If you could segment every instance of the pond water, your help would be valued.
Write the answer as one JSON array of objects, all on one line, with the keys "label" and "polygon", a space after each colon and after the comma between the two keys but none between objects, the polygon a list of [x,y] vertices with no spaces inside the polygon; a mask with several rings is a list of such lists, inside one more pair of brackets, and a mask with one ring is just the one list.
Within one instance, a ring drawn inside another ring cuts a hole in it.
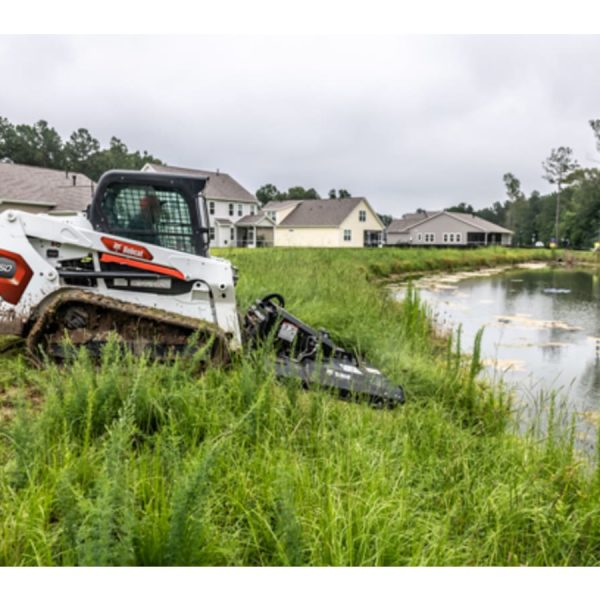
[{"label": "pond water", "polygon": [[456,329],[460,323],[462,330],[462,346],[465,352],[471,352],[476,332],[484,326],[481,352],[488,375],[493,379],[501,379],[513,389],[516,397],[527,413],[540,410],[540,404],[548,404],[552,395],[576,417],[579,443],[593,447],[595,443],[595,427],[600,421],[600,276],[597,272],[570,269],[544,269],[511,270],[484,276],[471,276],[463,279],[452,276],[419,280],[415,283],[421,297],[431,307],[436,321],[441,328]]}]

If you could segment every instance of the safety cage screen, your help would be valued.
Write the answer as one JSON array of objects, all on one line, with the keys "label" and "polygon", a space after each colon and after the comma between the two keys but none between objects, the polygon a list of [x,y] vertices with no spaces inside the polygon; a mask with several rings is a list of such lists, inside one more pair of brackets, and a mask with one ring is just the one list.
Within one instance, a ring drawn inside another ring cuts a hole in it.
[{"label": "safety cage screen", "polygon": [[117,185],[109,186],[103,197],[102,207],[110,232],[119,236],[184,252],[195,254],[196,250],[194,242],[192,220],[188,204],[182,194],[171,189],[163,190],[159,186],[141,185]]}]

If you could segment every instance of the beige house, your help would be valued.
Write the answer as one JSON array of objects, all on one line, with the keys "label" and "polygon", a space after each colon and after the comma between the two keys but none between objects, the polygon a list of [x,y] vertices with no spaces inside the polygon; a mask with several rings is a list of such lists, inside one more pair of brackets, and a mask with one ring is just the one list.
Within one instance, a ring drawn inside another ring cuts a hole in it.
[{"label": "beige house", "polygon": [[444,211],[434,212],[422,212],[404,215],[402,219],[396,219],[391,222],[386,231],[386,245],[454,246],[511,245],[513,232],[507,229],[474,215]]},{"label": "beige house", "polygon": [[383,238],[384,225],[365,198],[337,198],[335,199],[295,201],[295,205],[277,207],[271,206],[276,203],[268,203],[262,210],[268,215],[274,214],[276,225],[274,233],[274,246],[316,247],[350,247],[381,246]]},{"label": "beige house", "polygon": [[23,165],[0,161],[0,211],[14,209],[29,212],[79,212],[84,211],[91,201],[96,183],[81,173]]}]

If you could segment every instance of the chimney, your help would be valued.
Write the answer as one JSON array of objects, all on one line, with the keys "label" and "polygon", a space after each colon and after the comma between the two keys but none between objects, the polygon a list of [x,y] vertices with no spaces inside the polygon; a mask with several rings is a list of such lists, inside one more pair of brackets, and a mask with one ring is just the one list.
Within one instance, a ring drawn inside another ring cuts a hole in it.
[{"label": "chimney", "polygon": [[76,186],[76,177],[77,177],[76,175],[72,175],[72,185],[75,186]]}]

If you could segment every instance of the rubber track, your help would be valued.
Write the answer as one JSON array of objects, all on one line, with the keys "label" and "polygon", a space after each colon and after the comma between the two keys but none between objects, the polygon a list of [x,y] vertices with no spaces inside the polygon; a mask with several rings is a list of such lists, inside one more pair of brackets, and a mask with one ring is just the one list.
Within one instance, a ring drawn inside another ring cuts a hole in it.
[{"label": "rubber track", "polygon": [[[64,289],[58,291],[43,302],[37,310],[33,324],[26,337],[26,347],[31,358],[36,362],[40,363],[40,357],[45,353],[52,356],[52,348],[47,345],[48,337],[64,336],[64,332],[68,332],[70,338],[87,337],[96,341],[91,344],[72,343],[76,347],[83,345],[96,349],[104,343],[111,331],[116,332],[129,348],[139,347],[138,338],[129,338],[123,333],[130,329],[138,330],[138,325],[142,324],[168,332],[171,327],[173,335],[164,337],[182,337],[182,330],[187,338],[198,333],[198,346],[202,348],[208,340],[212,340],[211,353],[211,362],[218,364],[227,364],[230,358],[229,342],[225,333],[213,324],[202,320],[178,315],[159,309],[146,307],[78,289]],[[79,330],[68,329],[65,324],[56,322],[60,318],[63,310],[71,306],[88,307],[103,316],[103,320],[111,322],[109,326],[96,330],[87,327]],[[183,344],[169,344],[164,342],[153,347],[147,344],[144,348],[159,358],[171,349],[178,351]],[[126,323],[132,327],[119,326],[119,322]],[[114,318],[110,320],[111,311]]]}]

